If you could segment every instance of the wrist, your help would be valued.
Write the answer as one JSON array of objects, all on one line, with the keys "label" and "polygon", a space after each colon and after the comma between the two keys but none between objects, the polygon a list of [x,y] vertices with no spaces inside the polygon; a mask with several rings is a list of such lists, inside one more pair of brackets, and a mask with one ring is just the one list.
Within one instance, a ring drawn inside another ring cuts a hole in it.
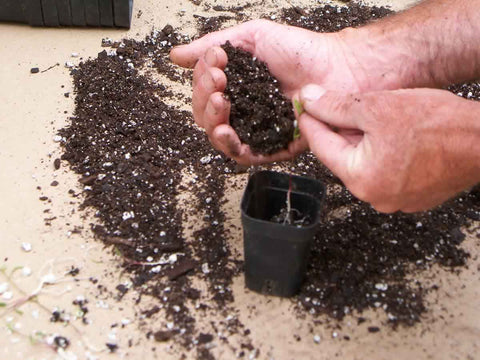
[{"label": "wrist", "polygon": [[435,81],[431,78],[427,78],[429,72],[422,71],[418,63],[418,54],[412,53],[407,42],[404,43],[400,36],[395,39],[395,35],[387,33],[380,28],[375,26],[369,26],[360,28],[348,28],[343,30],[338,34],[345,52],[349,66],[352,72],[356,77],[361,91],[395,90],[395,89],[419,87],[429,85]]}]

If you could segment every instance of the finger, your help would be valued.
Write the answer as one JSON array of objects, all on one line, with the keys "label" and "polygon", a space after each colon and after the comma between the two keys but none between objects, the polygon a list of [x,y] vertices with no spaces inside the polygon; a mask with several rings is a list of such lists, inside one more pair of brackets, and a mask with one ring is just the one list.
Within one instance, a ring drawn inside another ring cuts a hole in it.
[{"label": "finger", "polygon": [[360,124],[359,117],[361,116],[360,105],[362,100],[360,94],[345,94],[331,91],[327,91],[318,85],[314,84],[310,84],[303,87],[300,92],[299,97],[304,110],[313,117],[327,124],[341,128],[360,129]]},{"label": "finger", "polygon": [[253,50],[254,46],[253,47],[254,38],[253,34],[257,31],[259,22],[257,21],[251,21],[224,30],[208,34],[197,40],[187,45],[181,45],[171,49],[170,56],[171,61],[183,67],[193,67],[199,58],[200,58],[204,55],[206,50],[212,47],[222,45],[229,41],[231,42],[233,46],[240,46],[246,50]]},{"label": "finger", "polygon": [[198,81],[204,73],[208,68],[215,67],[223,70],[226,65],[228,60],[227,55],[223,49],[219,47],[213,47],[208,49],[203,57],[199,59],[195,65],[192,84],[194,87],[198,82]]},{"label": "finger", "polygon": [[352,145],[349,141],[333,131],[329,126],[318,120],[304,112],[299,119],[299,126],[302,137],[305,137],[311,150],[317,158],[337,176],[345,182],[349,179],[353,171],[357,165],[355,161],[358,157],[358,151],[356,147]]},{"label": "finger", "polygon": [[257,165],[275,162],[288,161],[293,160],[296,155],[305,150],[300,151],[301,147],[298,145],[296,146],[292,146],[293,149],[297,149],[298,153],[294,153],[290,151],[290,146],[288,149],[282,150],[274,154],[269,155],[265,155],[251,154],[250,157],[250,161],[251,165]]},{"label": "finger", "polygon": [[203,74],[194,86],[192,100],[192,106],[195,122],[201,127],[205,127],[209,117],[205,117],[205,112],[207,104],[211,96],[215,92],[223,92],[226,85],[226,77],[222,70],[213,67],[211,68],[206,68]]},{"label": "finger", "polygon": [[200,79],[204,74],[208,66],[203,58],[201,59],[199,59],[195,65],[193,74],[192,85],[194,87],[197,85]]},{"label": "finger", "polygon": [[246,149],[245,150],[246,145],[241,143],[241,142],[233,128],[229,125],[225,124],[222,124],[216,127],[215,127],[209,136],[210,141],[214,147],[218,150],[223,152],[227,156],[236,159],[240,157],[245,155]]},{"label": "finger", "polygon": [[228,124],[230,111],[230,103],[224,97],[222,92],[214,92],[210,97],[208,101],[205,109],[204,118],[203,124],[207,134],[211,134],[216,127],[222,124]]},{"label": "finger", "polygon": [[223,124],[216,127],[212,132],[210,137],[210,141],[215,149],[223,152],[227,156],[233,159],[241,165],[257,165],[270,163],[274,162],[292,160],[297,155],[306,150],[307,144],[305,139],[298,139],[291,143],[288,149],[283,150],[271,155],[261,155],[253,153],[248,145],[242,144],[237,134],[230,125]]},{"label": "finger", "polygon": [[213,78],[208,70],[206,70],[206,64],[201,65],[201,63],[204,63],[202,59],[196,66],[196,72],[198,70],[200,73],[202,66],[204,70],[201,75],[199,75],[193,87],[192,104],[192,110],[194,119],[198,126],[204,127],[204,122],[203,117],[205,109],[206,104],[210,96],[215,90],[215,83]]},{"label": "finger", "polygon": [[219,68],[223,70],[227,64],[228,58],[226,53],[222,48],[218,46],[215,46],[208,49],[205,54],[204,59],[207,65],[211,67],[215,67]]},{"label": "finger", "polygon": [[297,139],[290,143],[288,148],[288,152],[294,157],[308,150],[308,143],[305,137],[301,136]]}]

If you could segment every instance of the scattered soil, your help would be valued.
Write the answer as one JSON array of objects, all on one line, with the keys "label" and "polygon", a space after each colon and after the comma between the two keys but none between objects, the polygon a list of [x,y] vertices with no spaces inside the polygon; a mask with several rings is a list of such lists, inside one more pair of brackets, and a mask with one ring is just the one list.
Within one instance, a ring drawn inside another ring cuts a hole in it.
[{"label": "scattered soil", "polygon": [[352,3],[347,6],[340,7],[328,5],[312,8],[304,9],[297,7],[293,7],[281,10],[281,21],[285,23],[318,32],[334,32],[339,31],[347,27],[357,27],[386,16],[393,13],[389,8],[373,6],[372,7],[366,6],[356,3]]},{"label": "scattered soil", "polygon": [[[142,327],[149,337],[158,341],[174,340],[188,349],[196,348],[199,359],[213,359],[208,346],[220,333],[227,334],[218,339],[228,343],[228,335],[240,334],[244,337],[241,351],[254,351],[248,332],[233,314],[232,278],[240,274],[242,263],[232,255],[227,242],[229,231],[224,224],[226,219],[222,209],[226,179],[237,174],[236,164],[212,149],[205,135],[193,123],[191,114],[165,103],[178,97],[164,85],[152,79],[150,71],[156,71],[181,84],[190,78],[190,72],[176,69],[167,61],[171,46],[190,40],[167,25],[163,30],[154,32],[143,41],[128,39],[115,43],[104,39],[103,46],[114,48],[100,52],[97,58],[84,61],[72,73],[75,90],[75,112],[68,127],[58,132],[64,139],[62,157],[80,177],[84,196],[83,207],[93,207],[98,225],[92,225],[95,234],[123,260],[122,266],[139,295],[138,302],[144,294],[156,298],[157,305],[142,312]],[[427,287],[416,279],[416,274],[436,264],[451,269],[465,266],[469,256],[460,246],[464,236],[460,228],[480,217],[480,190],[476,188],[438,208],[421,214],[409,215],[402,214],[382,215],[352,196],[341,183],[310,154],[304,154],[287,166],[290,172],[323,180],[328,190],[323,221],[315,240],[305,283],[294,302],[299,302],[298,311],[303,314],[324,315],[334,322],[348,314],[375,307],[386,312],[386,323],[412,325],[419,321],[426,310],[425,294],[436,289],[436,285]],[[254,151],[272,153],[286,146],[293,136],[293,111],[289,101],[278,97],[273,106],[260,102],[266,97],[243,102],[247,96],[266,90],[266,94],[277,94],[278,84],[269,74],[265,65],[252,59],[251,55],[226,45],[230,61],[226,71],[230,84],[227,92],[233,104],[231,121],[243,141],[250,144]],[[357,26],[390,13],[388,9],[367,7],[354,4],[347,8],[327,6],[314,9],[286,9],[282,14],[283,21],[318,31],[335,31],[347,26]],[[212,324],[212,334],[196,330],[196,320],[205,317],[206,308],[228,320]],[[183,234],[186,214],[202,220],[203,224],[189,239]],[[473,99],[480,100],[478,84],[456,86],[450,90]],[[262,74],[253,81],[247,93],[237,80],[251,81],[242,75],[247,67]],[[177,196],[185,191],[193,192],[192,209],[184,210]],[[263,116],[247,113],[247,108],[266,115],[281,128],[279,132],[262,122]],[[207,280],[208,290],[202,291],[192,285],[191,277]],[[163,322],[147,321],[158,312],[163,312],[173,327]],[[124,284],[118,284],[119,302],[129,290]],[[182,173],[189,176],[188,184],[182,183]],[[55,159],[55,168],[60,167],[60,160]]]},{"label": "scattered soil", "polygon": [[265,154],[272,154],[287,148],[289,143],[293,141],[294,129],[294,115],[291,103],[281,92],[279,82],[270,73],[265,63],[260,61],[244,50],[234,47],[228,42],[221,47],[226,51],[228,58],[228,63],[224,71],[227,77],[227,85],[225,92],[231,103],[230,123],[243,143],[248,144],[254,153]]},{"label": "scattered soil", "polygon": [[[167,25],[162,31],[155,31],[143,41],[125,40],[115,46],[117,50],[112,52],[102,51],[97,58],[83,62],[72,72],[75,89],[76,109],[69,126],[58,132],[65,138],[63,159],[69,162],[72,169],[82,175],[78,180],[84,187],[84,207],[93,207],[100,224],[92,226],[95,235],[107,244],[114,246],[115,251],[124,261],[123,266],[131,275],[132,283],[142,295],[150,295],[158,299],[157,309],[165,312],[167,320],[175,324],[173,328],[165,329],[161,324],[149,323],[147,331],[157,340],[163,337],[159,335],[168,330],[185,348],[190,348],[195,342],[195,319],[190,308],[207,308],[202,302],[204,298],[213,298],[218,306],[217,311],[227,313],[233,298],[230,287],[233,276],[239,272],[239,262],[232,261],[226,241],[226,231],[223,226],[225,218],[220,208],[223,201],[225,177],[234,171],[236,165],[223,157],[211,148],[204,133],[194,126],[190,113],[166,104],[163,99],[176,99],[175,95],[163,85],[138,72],[137,67],[148,65],[173,79],[184,72],[176,70],[166,59],[172,46],[182,41],[183,37]],[[178,203],[178,192],[188,190],[181,182],[183,171],[193,175],[189,185],[196,199],[190,212],[204,219],[204,226],[194,233],[191,244],[187,243],[183,233],[183,220],[186,215]],[[206,277],[212,294],[205,294],[191,285],[189,276]],[[234,319],[223,326],[230,331],[239,326]],[[199,345],[199,358],[207,356],[208,350]],[[160,68],[156,66],[160,62],[169,66]]]}]

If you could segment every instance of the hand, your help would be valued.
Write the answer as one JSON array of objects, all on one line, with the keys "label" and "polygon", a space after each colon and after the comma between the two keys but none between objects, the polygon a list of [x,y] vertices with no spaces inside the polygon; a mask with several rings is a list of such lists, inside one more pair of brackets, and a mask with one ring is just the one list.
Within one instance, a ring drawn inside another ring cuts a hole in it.
[{"label": "hand", "polygon": [[[338,176],[355,196],[372,204],[378,211],[385,212],[405,211],[410,212],[425,210],[440,204],[458,193],[480,182],[480,124],[477,118],[480,111],[480,103],[462,99],[446,91],[426,89],[386,91],[357,94],[348,94],[327,91],[315,85],[306,85],[299,94],[299,101],[303,104],[305,112],[299,118],[300,132],[306,139],[312,151],[332,172]],[[351,130],[334,131],[332,127]]]},{"label": "hand", "polygon": [[320,84],[325,88],[353,92],[359,91],[361,88],[350,68],[352,60],[341,33],[331,34],[321,34],[294,27],[277,24],[266,20],[254,20],[225,30],[209,34],[187,45],[177,47],[172,50],[171,57],[173,62],[185,67],[195,67],[193,79],[193,113],[196,123],[205,129],[213,146],[240,163],[246,165],[291,159],[297,154],[307,149],[306,141],[302,138],[291,143],[288,149],[271,156],[254,155],[247,145],[241,143],[237,135],[229,123],[230,103],[222,96],[227,80],[223,70],[228,60],[226,54],[219,46],[229,40],[233,46],[240,47],[267,63],[270,71],[280,82],[285,95],[290,98],[303,86],[312,82]]}]

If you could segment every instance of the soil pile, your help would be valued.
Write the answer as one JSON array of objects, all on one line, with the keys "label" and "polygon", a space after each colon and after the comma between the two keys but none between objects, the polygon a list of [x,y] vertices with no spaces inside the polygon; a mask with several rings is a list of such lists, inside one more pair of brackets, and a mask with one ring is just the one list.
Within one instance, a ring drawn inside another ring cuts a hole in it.
[{"label": "soil pile", "polygon": [[224,71],[227,77],[227,85],[225,92],[231,104],[230,123],[242,142],[248,144],[254,153],[265,154],[272,154],[287,148],[289,143],[293,141],[294,131],[294,114],[290,100],[281,93],[279,81],[271,75],[266,64],[253,57],[250,53],[238,48],[234,48],[228,41],[223,47],[227,54],[229,61]]}]

